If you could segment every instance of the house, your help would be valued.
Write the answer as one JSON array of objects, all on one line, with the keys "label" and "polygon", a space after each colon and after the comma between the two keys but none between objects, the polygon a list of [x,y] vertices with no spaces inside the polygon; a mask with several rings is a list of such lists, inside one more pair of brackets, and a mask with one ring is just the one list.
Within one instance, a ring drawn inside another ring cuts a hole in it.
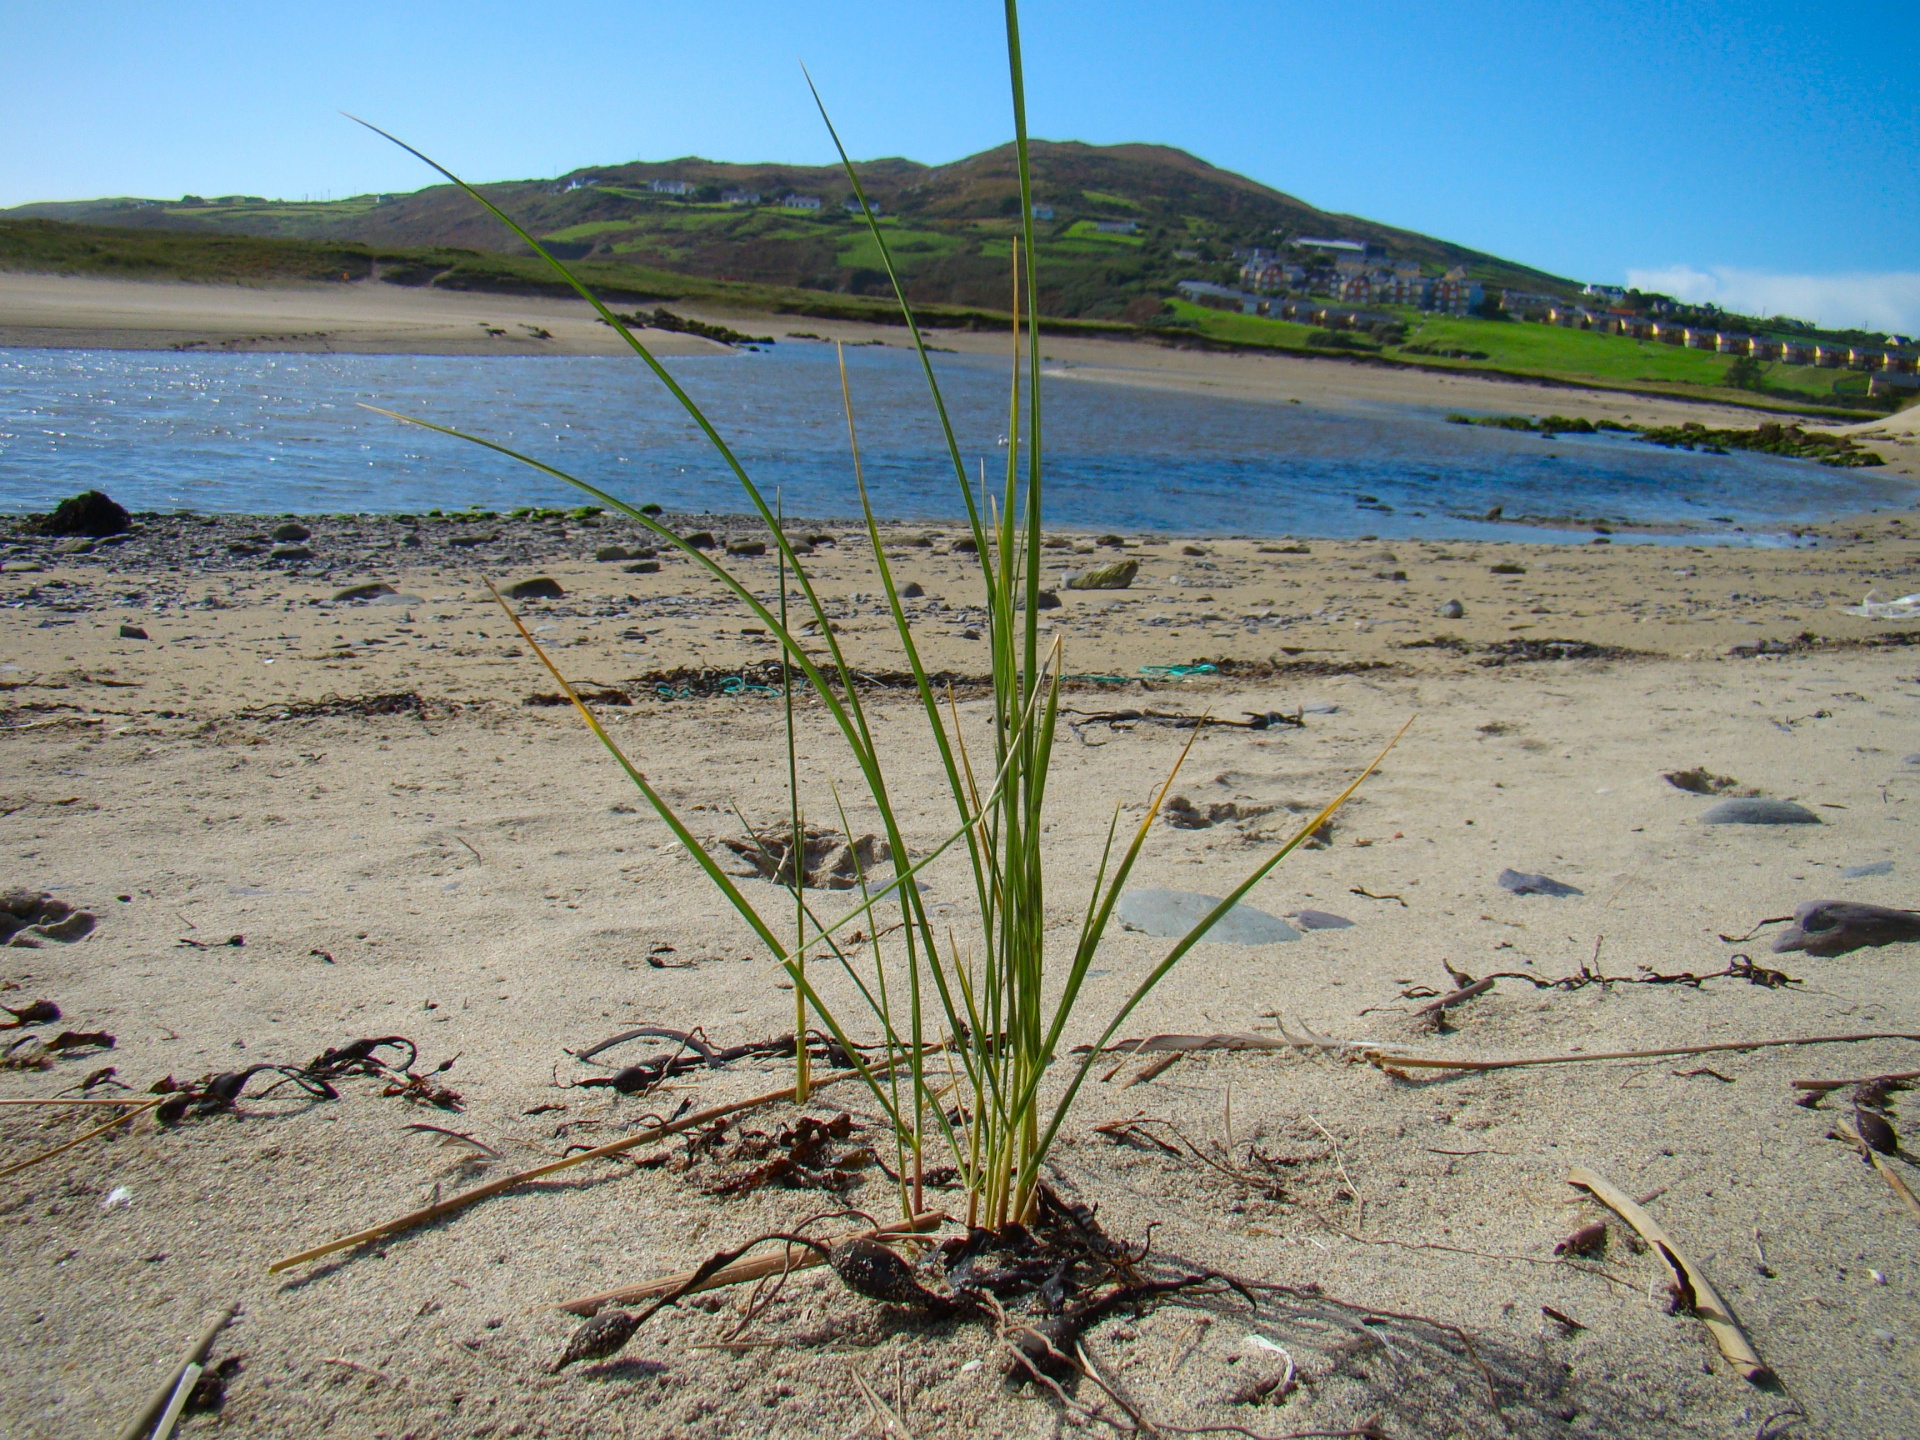
[{"label": "house", "polygon": [[[1270,257],[1262,261],[1245,263],[1240,271],[1243,284],[1256,291],[1272,291],[1305,287],[1308,272],[1299,265],[1282,263]],[[1185,252],[1182,258],[1197,258],[1196,252]]]},{"label": "house", "polygon": [[1920,390],[1920,375],[1889,371],[1873,374],[1869,380],[1869,395],[1910,394]]},{"label": "house", "polygon": [[1253,294],[1212,283],[1194,280],[1177,281],[1176,288],[1182,296],[1192,302],[1218,309],[1236,309],[1245,314],[1254,315],[1259,313],[1259,298]]},{"label": "house", "polygon": [[1125,235],[1135,235],[1138,230],[1138,222],[1128,219],[1105,219],[1094,221],[1094,230],[1103,233]]},{"label": "house", "polygon": [[1434,283],[1429,296],[1428,308],[1445,313],[1463,315],[1482,306],[1485,299],[1484,287],[1478,282],[1468,279],[1464,274],[1451,271]]},{"label": "house", "polygon": [[1609,305],[1618,305],[1624,303],[1627,293],[1624,288],[1590,284],[1582,286],[1583,295],[1606,301]]},{"label": "house", "polygon": [[1345,275],[1338,282],[1335,289],[1336,297],[1344,301],[1366,303],[1374,299],[1374,276],[1363,271]]},{"label": "house", "polygon": [[[843,202],[843,208],[849,213],[857,216],[863,212],[859,197],[849,195]],[[876,216],[882,213],[882,205],[872,197],[868,197],[866,209]]]},{"label": "house", "polygon": [[692,193],[696,186],[685,180],[655,179],[649,181],[647,187],[651,193],[680,196]]},{"label": "house", "polygon": [[816,212],[822,209],[822,202],[819,196],[788,193],[778,202],[781,207],[791,209]]},{"label": "house", "polygon": [[1851,356],[1851,347],[1828,344],[1816,344],[1812,347],[1812,364],[1825,368],[1841,367],[1849,363]]},{"label": "house", "polygon": [[721,198],[723,203],[731,205],[758,205],[762,199],[760,191],[738,188],[727,188],[722,191]]},{"label": "house", "polygon": [[1702,350],[1713,350],[1717,348],[1719,332],[1703,327],[1686,327],[1683,331],[1682,340],[1686,348]]},{"label": "house", "polygon": [[1736,355],[1749,354],[1752,337],[1722,332],[1716,338],[1716,353]]},{"label": "house", "polygon": [[579,177],[568,182],[563,193],[576,191],[585,188],[594,188],[600,185],[600,180],[595,177]]},{"label": "house", "polygon": [[1783,339],[1779,344],[1779,358],[1782,363],[1793,365],[1808,365],[1813,363],[1813,347],[1805,342],[1791,339]]},{"label": "house", "polygon": [[1526,319],[1544,318],[1547,312],[1565,303],[1557,296],[1541,293],[1509,290],[1502,293],[1502,309],[1507,313]]}]

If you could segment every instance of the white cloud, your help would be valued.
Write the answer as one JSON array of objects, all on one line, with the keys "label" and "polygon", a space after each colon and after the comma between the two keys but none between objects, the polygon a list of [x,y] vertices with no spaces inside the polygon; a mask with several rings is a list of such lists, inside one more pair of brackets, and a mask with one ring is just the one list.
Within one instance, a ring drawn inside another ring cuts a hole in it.
[{"label": "white cloud", "polygon": [[1787,315],[1835,328],[1859,328],[1910,333],[1920,329],[1920,272],[1855,273],[1828,276],[1788,275],[1726,267],[1712,267],[1704,271],[1683,264],[1658,269],[1629,269],[1629,287],[1666,294],[1694,303],[1711,303],[1738,313],[1761,316]]}]

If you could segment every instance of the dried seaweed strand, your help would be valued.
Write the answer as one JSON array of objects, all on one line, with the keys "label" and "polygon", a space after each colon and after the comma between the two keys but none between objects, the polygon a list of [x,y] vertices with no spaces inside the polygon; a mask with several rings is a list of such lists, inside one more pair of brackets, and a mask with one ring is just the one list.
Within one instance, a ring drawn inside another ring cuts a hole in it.
[{"label": "dried seaweed strand", "polygon": [[1532,1066],[1583,1063],[1614,1060],[1673,1057],[1709,1053],[1811,1045],[1859,1043],[1878,1040],[1920,1041],[1920,1034],[1901,1032],[1871,1032],[1850,1034],[1751,1040],[1617,1052],[1579,1053],[1486,1060],[1402,1054],[1380,1047],[1356,1042],[1349,1047],[1355,1054],[1380,1067],[1447,1069],[1483,1071]]},{"label": "dried seaweed strand", "polygon": [[1773,1382],[1773,1374],[1755,1352],[1724,1302],[1702,1272],[1680,1250],[1660,1226],[1639,1204],[1600,1175],[1584,1167],[1575,1167],[1568,1173],[1568,1183],[1587,1192],[1621,1216],[1667,1264],[1681,1293],[1690,1298],[1692,1313],[1706,1325],[1723,1356],[1751,1382],[1759,1385]]},{"label": "dried seaweed strand", "polygon": [[[568,1157],[502,1177],[397,1218],[276,1261],[267,1268],[271,1274],[362,1244],[403,1232],[530,1181],[599,1158],[612,1156],[762,1105],[794,1099],[794,1087],[790,1087],[698,1111],[613,1142]],[[856,1071],[843,1071],[815,1080],[812,1089],[858,1076]]]},{"label": "dried seaweed strand", "polygon": [[1920,1219],[1920,1200],[1884,1159],[1868,1145],[1852,1127],[1842,1120],[1835,1122],[1835,1134],[1844,1141],[1855,1147],[1886,1181],[1916,1219]]},{"label": "dried seaweed strand", "polygon": [[[774,1274],[807,1268],[823,1263],[823,1257],[810,1251],[797,1256],[768,1255],[729,1264],[696,1281],[698,1270],[687,1271],[593,1295],[578,1297],[557,1304],[554,1309],[581,1316],[592,1316],[604,1305],[649,1299],[681,1290],[686,1294],[756,1281]],[[925,1212],[910,1220],[844,1237],[842,1241],[923,1233],[936,1229],[948,1219],[941,1212]]]}]

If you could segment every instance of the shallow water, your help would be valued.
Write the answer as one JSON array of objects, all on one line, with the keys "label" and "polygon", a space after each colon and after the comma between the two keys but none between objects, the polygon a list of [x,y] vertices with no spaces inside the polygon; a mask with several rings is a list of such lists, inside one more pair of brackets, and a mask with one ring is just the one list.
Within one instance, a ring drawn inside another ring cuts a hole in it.
[{"label": "shallow water", "polygon": [[[37,510],[81,489],[101,488],[134,510],[299,513],[579,504],[576,492],[507,459],[357,408],[371,403],[466,429],[532,454],[634,501],[686,511],[744,510],[737,484],[666,391],[634,361],[593,357],[511,358],[195,353],[0,349],[0,510]],[[1542,437],[1444,423],[1441,409],[1356,403],[1339,408],[1264,403],[1056,379],[1045,383],[1048,520],[1064,528],[1260,535],[1588,539],[1591,531],[1483,522],[1485,512],[1656,526],[1694,542],[1779,543],[1788,527],[1900,501],[1910,487],[1889,477],[1755,455],[1675,453],[1616,436]],[[826,518],[858,512],[833,353],[827,345],[788,341],[764,351],[666,361],[766,491],[781,490],[789,513]],[[962,507],[914,357],[896,348],[847,351],[868,484],[878,512],[891,518],[955,519]],[[995,359],[938,355],[934,360],[968,467],[1003,477],[1008,369]]]}]

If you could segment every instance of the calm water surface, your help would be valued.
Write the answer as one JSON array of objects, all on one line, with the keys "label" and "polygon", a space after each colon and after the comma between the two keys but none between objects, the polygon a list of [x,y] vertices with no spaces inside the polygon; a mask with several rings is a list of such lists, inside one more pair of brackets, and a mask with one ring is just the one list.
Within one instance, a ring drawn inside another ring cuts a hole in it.
[{"label": "calm water surface", "polygon": [[[102,488],[133,509],[247,513],[385,511],[580,503],[570,488],[459,441],[406,427],[357,407],[370,403],[466,429],[534,455],[633,500],[693,511],[741,511],[739,490],[678,406],[635,361],[595,357],[477,358],[0,349],[0,511],[37,510],[81,489]],[[1614,436],[1543,438],[1444,423],[1441,409],[1358,403],[1335,409],[1242,401],[1058,379],[1045,383],[1049,521],[1067,528],[1265,535],[1589,539],[1587,530],[1550,531],[1475,519],[1497,504],[1510,514],[1660,525],[1689,538],[1772,544],[1789,526],[1903,501],[1910,487],[1886,477],[1758,456],[1675,453]],[[766,490],[782,489],[789,513],[827,518],[857,511],[832,349],[786,341],[767,351],[666,361]],[[886,517],[952,519],[962,511],[915,359],[900,350],[865,347],[847,352],[869,488]],[[1008,394],[1005,363],[976,357],[934,357],[967,463],[1001,475]]]}]

